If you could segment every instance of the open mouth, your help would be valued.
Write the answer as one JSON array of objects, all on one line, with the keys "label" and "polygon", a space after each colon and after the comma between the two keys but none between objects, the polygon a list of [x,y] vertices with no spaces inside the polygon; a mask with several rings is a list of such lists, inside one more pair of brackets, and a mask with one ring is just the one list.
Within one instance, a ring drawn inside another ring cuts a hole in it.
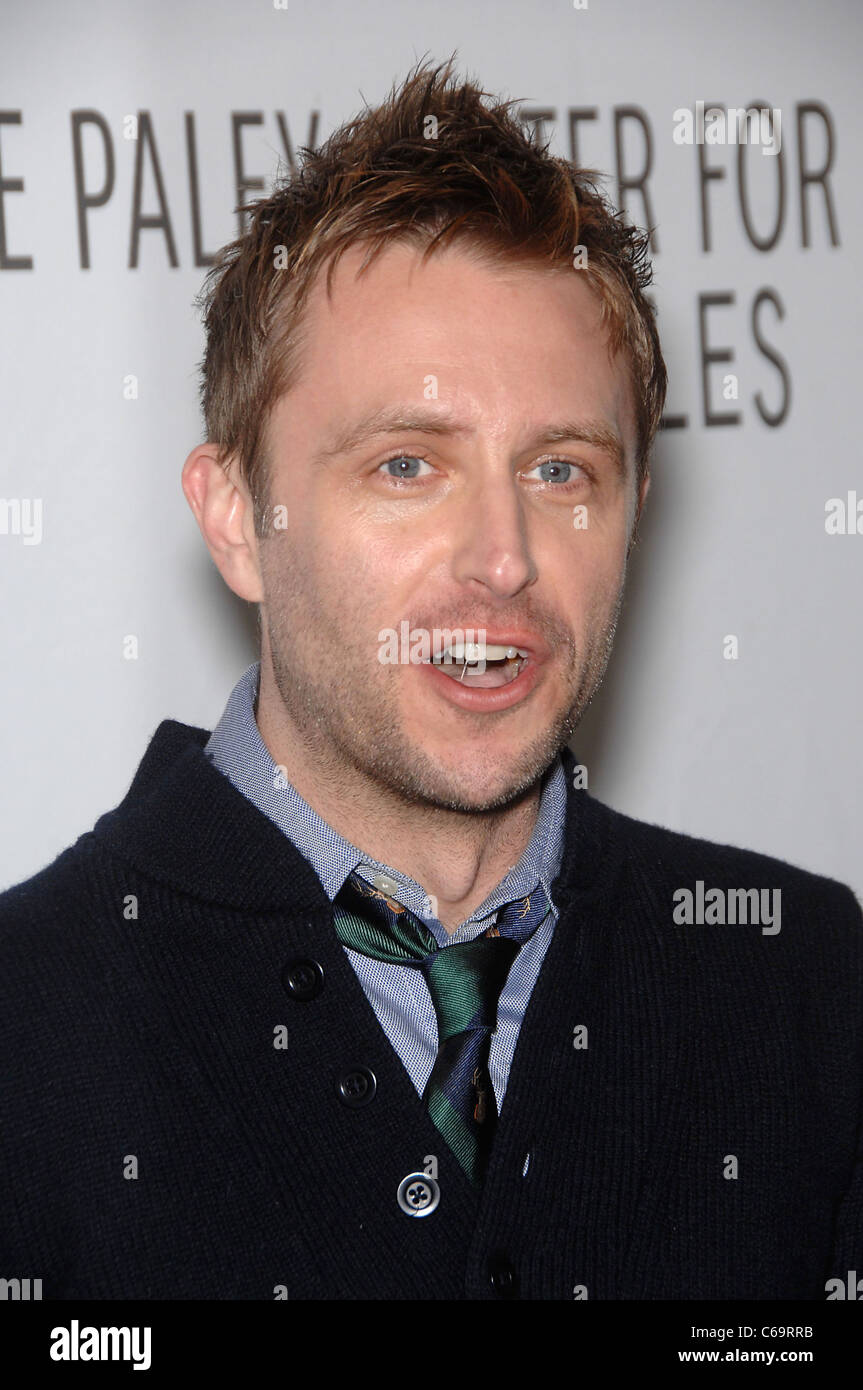
[{"label": "open mouth", "polygon": [[453,680],[474,688],[490,689],[509,684],[519,676],[529,662],[529,652],[515,646],[506,646],[487,643],[456,643],[441,650],[430,662]]}]

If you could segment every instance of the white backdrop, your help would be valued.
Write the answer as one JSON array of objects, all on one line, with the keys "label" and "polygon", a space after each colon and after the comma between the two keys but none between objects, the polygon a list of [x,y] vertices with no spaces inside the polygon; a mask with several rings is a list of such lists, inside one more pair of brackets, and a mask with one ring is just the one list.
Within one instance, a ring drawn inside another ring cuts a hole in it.
[{"label": "white backdrop", "polygon": [[[244,176],[268,187],[289,147],[318,142],[364,103],[377,103],[423,54],[441,62],[456,48],[459,70],[541,117],[555,153],[572,158],[571,111],[596,113],[574,122],[580,161],[609,172],[608,193],[618,202],[617,164],[637,179],[651,153],[646,193],[622,191],[631,220],[656,224],[655,292],[670,380],[667,414],[687,421],[662,433],[614,656],[604,685],[573,742],[599,799],[640,818],[765,852],[846,881],[863,897],[858,790],[863,780],[860,704],[862,535],[826,533],[826,504],[863,487],[859,442],[861,131],[859,93],[863,8],[856,0],[729,0],[715,6],[684,0],[591,0],[579,10],[569,0],[352,4],[344,0],[206,0],[2,1],[0,25],[0,343],[0,581],[2,585],[2,821],[0,887],[34,873],[121,799],[154,728],[166,716],[212,728],[238,675],[256,653],[252,613],[228,592],[212,564],[179,487],[182,461],[202,436],[196,392],[203,333],[193,302],[211,254],[237,233],[234,124]],[[696,104],[779,108],[781,154],[744,149],[742,203],[736,147],[674,144],[674,111]],[[704,245],[699,155],[721,174],[705,181],[711,237]],[[702,356],[725,349],[731,357],[707,366],[709,401],[703,401]],[[830,169],[801,196],[801,170]],[[75,113],[87,113],[78,130],[81,193],[76,187]],[[126,117],[140,113],[138,141],[124,138]],[[706,424],[707,413],[738,412],[736,423]],[[727,374],[737,377],[739,400],[722,398]],[[723,640],[738,637],[739,659],[724,659]],[[124,658],[124,637],[138,637],[138,660]],[[41,534],[27,530],[41,501]]]}]

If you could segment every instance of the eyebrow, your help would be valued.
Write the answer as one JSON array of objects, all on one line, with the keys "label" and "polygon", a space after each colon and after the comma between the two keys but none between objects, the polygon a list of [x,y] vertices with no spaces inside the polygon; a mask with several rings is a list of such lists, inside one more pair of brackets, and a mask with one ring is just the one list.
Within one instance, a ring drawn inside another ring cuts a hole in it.
[{"label": "eyebrow", "polygon": [[[463,423],[445,414],[415,409],[410,411],[399,407],[384,407],[345,427],[330,444],[315,454],[314,463],[325,462],[353,451],[370,440],[382,435],[412,432],[466,438],[477,433],[474,426]],[[540,428],[525,444],[525,450],[533,450],[548,445],[570,441],[585,443],[605,452],[611,459],[620,478],[626,480],[625,450],[618,431],[599,421],[573,418]]]}]

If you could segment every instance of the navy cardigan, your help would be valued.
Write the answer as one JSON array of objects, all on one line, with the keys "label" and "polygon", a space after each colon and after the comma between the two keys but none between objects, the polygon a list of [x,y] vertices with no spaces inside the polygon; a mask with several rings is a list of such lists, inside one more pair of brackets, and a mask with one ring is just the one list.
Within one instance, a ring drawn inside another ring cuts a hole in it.
[{"label": "navy cardigan", "polygon": [[[863,918],[850,888],[759,854],[678,834],[616,813],[572,786],[572,757],[565,751],[569,790],[563,867],[552,892],[561,914],[521,1029],[485,1187],[475,1193],[433,1126],[333,931],[331,905],[308,861],[203,755],[208,731],[165,720],[155,732],[125,800],[40,873],[0,895],[0,1276],[43,1280],[43,1297],[115,1299],[826,1299],[826,1282],[863,1268],[863,1165],[860,1154],[863,1030]],[[709,888],[781,890],[781,931],[769,934],[756,924],[677,925],[675,892]],[[436,1174],[438,1205],[421,1219],[405,1213],[396,1195],[407,1174]]]}]

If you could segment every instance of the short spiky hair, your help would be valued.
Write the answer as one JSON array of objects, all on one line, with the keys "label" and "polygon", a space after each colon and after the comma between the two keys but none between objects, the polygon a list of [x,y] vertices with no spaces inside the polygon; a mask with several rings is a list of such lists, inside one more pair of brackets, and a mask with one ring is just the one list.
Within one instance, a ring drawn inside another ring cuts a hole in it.
[{"label": "short spiky hair", "polygon": [[206,348],[201,364],[201,402],[208,439],[218,445],[222,464],[234,456],[254,500],[256,529],[262,534],[268,480],[267,427],[272,409],[296,381],[300,368],[303,306],[319,269],[327,262],[327,293],[338,258],[352,245],[369,244],[360,272],[393,241],[422,244],[425,257],[456,240],[493,259],[556,268],[573,267],[575,247],[583,246],[587,265],[581,271],[598,295],[611,352],[623,349],[633,381],[636,409],[638,481],[644,476],[664,405],[666,374],[652,307],[644,293],[651,280],[648,236],[625,224],[596,189],[600,175],[550,155],[508,111],[515,101],[487,104],[488,93],[453,76],[454,56],[436,68],[420,63],[381,105],[338,128],[317,151],[303,146],[300,173],[277,183],[270,195],[244,206],[251,219],[244,233],[221,250],[196,301],[204,313]]}]

